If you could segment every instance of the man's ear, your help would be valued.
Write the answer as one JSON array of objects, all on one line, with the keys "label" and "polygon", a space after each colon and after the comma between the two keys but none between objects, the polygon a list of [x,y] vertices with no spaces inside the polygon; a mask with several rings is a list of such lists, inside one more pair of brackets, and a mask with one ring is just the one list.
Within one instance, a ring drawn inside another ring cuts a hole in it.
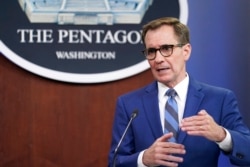
[{"label": "man's ear", "polygon": [[190,43],[189,43],[183,46],[183,48],[185,50],[183,50],[186,62],[187,61],[188,61],[191,55],[191,52],[192,48]]}]

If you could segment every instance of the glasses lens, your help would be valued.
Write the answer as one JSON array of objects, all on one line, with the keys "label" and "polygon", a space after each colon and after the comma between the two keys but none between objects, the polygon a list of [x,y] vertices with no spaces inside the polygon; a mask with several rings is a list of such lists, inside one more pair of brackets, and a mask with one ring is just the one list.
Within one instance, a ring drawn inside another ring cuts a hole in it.
[{"label": "glasses lens", "polygon": [[173,49],[173,45],[163,45],[160,47],[160,51],[163,56],[170,56],[172,53]]},{"label": "glasses lens", "polygon": [[156,49],[152,48],[145,50],[145,55],[147,59],[154,59],[155,55]]}]

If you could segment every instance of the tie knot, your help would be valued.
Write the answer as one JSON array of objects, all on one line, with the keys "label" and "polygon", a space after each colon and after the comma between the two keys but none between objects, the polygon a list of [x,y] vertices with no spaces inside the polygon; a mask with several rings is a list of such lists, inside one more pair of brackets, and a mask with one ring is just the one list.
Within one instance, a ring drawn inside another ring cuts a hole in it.
[{"label": "tie knot", "polygon": [[168,91],[166,93],[167,96],[174,97],[177,95],[176,91],[173,89],[172,88],[168,89]]}]

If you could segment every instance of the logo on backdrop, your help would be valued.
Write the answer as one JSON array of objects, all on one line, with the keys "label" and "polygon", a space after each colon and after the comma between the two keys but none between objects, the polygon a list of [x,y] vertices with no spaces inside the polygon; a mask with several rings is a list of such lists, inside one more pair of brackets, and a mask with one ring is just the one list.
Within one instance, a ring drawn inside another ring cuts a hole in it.
[{"label": "logo on backdrop", "polygon": [[188,9],[187,0],[171,0],[167,1],[155,0],[131,0],[127,1],[107,0],[99,0],[95,1],[91,0],[86,1],[58,0],[43,1],[39,0],[18,0],[6,2],[0,6],[0,50],[4,56],[19,66],[35,74],[51,79],[65,82],[80,83],[98,83],[112,81],[122,79],[142,72],[149,68],[148,62],[141,53],[143,46],[140,38],[140,34],[142,25],[153,19],[161,17],[170,16],[177,17],[185,24],[187,23],[188,13]]}]

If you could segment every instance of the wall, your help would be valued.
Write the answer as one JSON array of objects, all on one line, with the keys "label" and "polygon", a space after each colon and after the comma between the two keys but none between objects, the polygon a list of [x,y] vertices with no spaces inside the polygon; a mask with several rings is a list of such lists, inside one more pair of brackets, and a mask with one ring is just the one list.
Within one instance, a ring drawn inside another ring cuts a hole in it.
[{"label": "wall", "polygon": [[114,82],[99,84],[70,84],[51,80],[40,77],[24,70],[18,67],[1,55],[0,56],[0,157],[0,167],[26,167],[30,166],[35,167],[74,167],[93,166],[102,167],[107,166],[107,158],[111,137],[111,129],[115,105],[115,101],[118,95],[146,84],[152,80],[151,72],[149,70],[135,76],[122,80]]}]

